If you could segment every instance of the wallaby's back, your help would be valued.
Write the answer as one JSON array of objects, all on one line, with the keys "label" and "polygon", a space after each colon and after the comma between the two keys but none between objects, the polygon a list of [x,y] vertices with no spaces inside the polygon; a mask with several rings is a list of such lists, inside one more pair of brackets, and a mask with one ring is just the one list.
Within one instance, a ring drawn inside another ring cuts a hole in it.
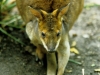
[{"label": "wallaby's back", "polygon": [[64,6],[68,4],[69,2],[69,0],[16,0],[18,8],[22,17],[25,21],[26,22],[27,22],[33,17],[31,16],[33,15],[29,14],[28,9],[27,7],[31,5],[32,7],[37,9],[41,9],[48,12],[52,12],[53,10]]},{"label": "wallaby's back", "polygon": [[83,7],[83,3],[85,3],[83,1],[85,0],[16,0],[17,4],[17,6],[21,15],[23,19],[26,23],[28,22],[33,18],[36,18],[34,17],[33,17],[31,13],[29,12],[28,7],[29,6],[31,6],[36,9],[41,9],[48,12],[48,13],[53,11],[54,9],[58,9],[63,7],[67,5],[69,2],[70,4],[70,6],[68,11],[64,18],[65,18],[65,20],[70,26],[69,25],[70,29],[77,18],[81,11]]}]

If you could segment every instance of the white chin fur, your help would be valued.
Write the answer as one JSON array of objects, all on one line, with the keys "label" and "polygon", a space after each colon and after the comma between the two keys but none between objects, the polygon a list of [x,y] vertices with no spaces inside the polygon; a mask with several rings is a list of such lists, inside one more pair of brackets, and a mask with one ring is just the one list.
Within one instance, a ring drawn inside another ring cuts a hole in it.
[{"label": "white chin fur", "polygon": [[41,40],[45,49],[48,51],[48,48],[42,39]]},{"label": "white chin fur", "polygon": [[57,43],[55,49],[56,50],[58,48],[61,38],[57,41]]},{"label": "white chin fur", "polygon": [[[41,39],[42,42],[44,47],[48,52],[49,50],[44,41]],[[55,52],[58,47],[61,39],[61,38],[57,41],[57,43],[55,48]]]}]

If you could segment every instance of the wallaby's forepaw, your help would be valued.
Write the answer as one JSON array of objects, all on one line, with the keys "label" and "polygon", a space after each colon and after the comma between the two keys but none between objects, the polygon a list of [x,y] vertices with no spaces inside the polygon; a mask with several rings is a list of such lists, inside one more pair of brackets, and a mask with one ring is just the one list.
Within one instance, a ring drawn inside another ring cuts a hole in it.
[{"label": "wallaby's forepaw", "polygon": [[43,67],[44,63],[43,65],[43,60],[39,59],[36,55],[36,62],[38,62],[40,66],[41,64]]}]

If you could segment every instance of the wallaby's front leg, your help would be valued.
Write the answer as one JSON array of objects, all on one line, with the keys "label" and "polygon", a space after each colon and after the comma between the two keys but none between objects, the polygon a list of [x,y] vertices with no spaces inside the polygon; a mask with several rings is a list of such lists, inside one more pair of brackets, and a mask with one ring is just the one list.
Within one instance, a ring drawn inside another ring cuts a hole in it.
[{"label": "wallaby's front leg", "polygon": [[56,75],[57,66],[56,57],[55,53],[47,53],[47,75]]},{"label": "wallaby's front leg", "polygon": [[36,51],[36,61],[40,60],[39,64],[43,65],[43,62],[44,54],[46,54],[46,52],[43,46],[42,45],[38,45]]},{"label": "wallaby's front leg", "polygon": [[62,48],[59,48],[58,53],[58,70],[57,75],[63,75],[64,71],[69,59],[70,53],[70,47],[68,42],[66,42],[66,46],[59,46]]}]

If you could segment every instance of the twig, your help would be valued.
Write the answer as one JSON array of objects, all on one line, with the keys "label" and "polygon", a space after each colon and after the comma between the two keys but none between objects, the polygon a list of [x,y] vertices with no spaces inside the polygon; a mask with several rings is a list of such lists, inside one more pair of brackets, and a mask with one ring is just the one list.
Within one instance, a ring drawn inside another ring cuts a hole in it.
[{"label": "twig", "polygon": [[82,70],[82,75],[84,75],[84,67]]},{"label": "twig", "polygon": [[82,63],[71,59],[69,59],[69,61],[75,63],[79,65],[83,64]]},{"label": "twig", "polygon": [[100,73],[97,74],[100,75]]}]

